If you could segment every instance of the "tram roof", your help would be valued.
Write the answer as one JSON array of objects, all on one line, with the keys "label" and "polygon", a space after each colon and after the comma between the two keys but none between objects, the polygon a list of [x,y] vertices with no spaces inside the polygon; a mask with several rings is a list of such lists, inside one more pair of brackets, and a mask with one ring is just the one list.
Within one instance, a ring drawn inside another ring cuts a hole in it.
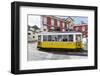
[{"label": "tram roof", "polygon": [[42,32],[37,35],[59,35],[72,34],[83,34],[81,32],[77,32],[74,31],[70,32]]}]

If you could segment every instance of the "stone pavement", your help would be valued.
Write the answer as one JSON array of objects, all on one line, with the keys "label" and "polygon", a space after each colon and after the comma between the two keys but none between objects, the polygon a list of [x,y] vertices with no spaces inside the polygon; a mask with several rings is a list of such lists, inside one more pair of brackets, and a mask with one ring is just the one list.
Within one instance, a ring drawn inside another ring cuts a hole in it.
[{"label": "stone pavement", "polygon": [[87,52],[86,51],[84,52],[73,52],[61,51],[63,52],[59,51],[43,51],[38,49],[37,47],[37,43],[35,42],[30,42],[32,43],[28,43],[28,50],[27,57],[28,55],[27,59],[28,57],[28,61],[37,60],[55,60],[62,59],[60,60],[65,59],[78,59],[87,58],[88,56],[87,57]]}]

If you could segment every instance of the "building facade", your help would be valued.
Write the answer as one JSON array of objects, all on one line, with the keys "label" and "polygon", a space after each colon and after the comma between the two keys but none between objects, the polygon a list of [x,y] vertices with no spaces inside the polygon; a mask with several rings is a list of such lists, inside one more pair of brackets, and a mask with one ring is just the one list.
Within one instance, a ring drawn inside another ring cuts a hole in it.
[{"label": "building facade", "polygon": [[38,39],[38,35],[36,35],[42,31],[35,25],[33,26],[29,26],[28,24],[28,33],[27,31],[28,35],[28,41],[30,42],[34,41],[35,43]]},{"label": "building facade", "polygon": [[43,16],[41,16],[42,20],[43,30],[41,31],[48,32],[64,32],[73,31],[82,32],[83,36],[84,37],[88,37],[88,25],[85,23],[78,24],[74,24],[73,19],[70,17],[68,17],[65,19],[54,16],[41,15]]},{"label": "building facade", "polygon": [[54,16],[44,16],[46,15],[42,16],[41,15],[42,19],[43,31],[50,32],[64,32],[68,31],[73,30],[73,22],[71,17],[66,18],[68,19],[64,19]]},{"label": "building facade", "polygon": [[88,36],[88,25],[86,24],[76,24],[76,26],[75,24],[73,28],[74,30],[75,31],[82,32],[83,36],[83,38],[89,37]]}]

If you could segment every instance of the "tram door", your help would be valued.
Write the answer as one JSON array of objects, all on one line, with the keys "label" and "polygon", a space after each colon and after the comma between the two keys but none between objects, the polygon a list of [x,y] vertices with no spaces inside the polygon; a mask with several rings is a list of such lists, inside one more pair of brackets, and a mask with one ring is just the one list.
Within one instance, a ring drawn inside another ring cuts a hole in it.
[{"label": "tram door", "polygon": [[81,48],[81,35],[76,35],[76,48]]}]

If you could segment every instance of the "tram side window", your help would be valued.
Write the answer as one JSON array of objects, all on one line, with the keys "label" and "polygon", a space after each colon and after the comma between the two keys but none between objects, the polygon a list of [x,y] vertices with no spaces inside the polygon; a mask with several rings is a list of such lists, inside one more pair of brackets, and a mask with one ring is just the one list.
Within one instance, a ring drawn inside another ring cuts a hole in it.
[{"label": "tram side window", "polygon": [[68,41],[68,35],[63,35],[63,41]]},{"label": "tram side window", "polygon": [[48,41],[47,36],[48,35],[44,35],[43,37],[43,41]]},{"label": "tram side window", "polygon": [[58,41],[58,36],[56,35],[48,35],[48,41]]},{"label": "tram side window", "polygon": [[51,35],[48,35],[48,41],[53,41],[51,39]]},{"label": "tram side window", "polygon": [[58,36],[56,34],[54,37],[54,41],[58,41]]},{"label": "tram side window", "polygon": [[73,35],[69,35],[69,41],[73,41]]},{"label": "tram side window", "polygon": [[51,35],[51,41],[57,41],[57,39],[56,35]]},{"label": "tram side window", "polygon": [[63,35],[58,35],[58,41],[63,41],[62,36]]},{"label": "tram side window", "polygon": [[38,39],[38,41],[41,41],[41,36],[39,34]]}]

